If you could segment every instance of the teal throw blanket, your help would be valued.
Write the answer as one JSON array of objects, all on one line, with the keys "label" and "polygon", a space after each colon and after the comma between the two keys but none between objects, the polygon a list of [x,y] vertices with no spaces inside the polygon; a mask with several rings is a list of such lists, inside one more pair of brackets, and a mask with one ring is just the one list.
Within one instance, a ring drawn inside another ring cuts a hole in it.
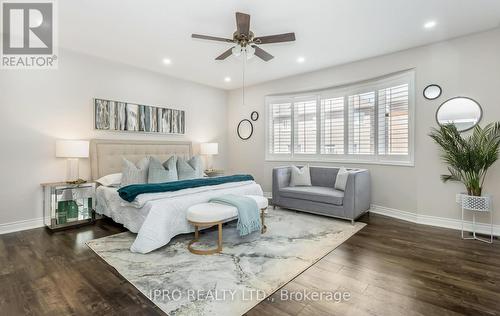
[{"label": "teal throw blanket", "polygon": [[239,195],[230,194],[226,194],[213,198],[208,201],[212,203],[217,203],[224,204],[236,207],[238,210],[238,216],[237,229],[239,232],[240,236],[247,235],[255,231],[261,230],[261,224],[259,210],[258,206],[254,199],[247,197]]},{"label": "teal throw blanket", "polygon": [[255,179],[250,175],[232,175],[230,176],[226,176],[210,178],[203,178],[184,180],[161,183],[141,184],[134,184],[123,187],[118,190],[119,196],[126,201],[131,202],[140,194],[149,193],[156,193],[174,191],[190,188],[195,188],[199,187],[216,185],[233,182],[249,181]]}]

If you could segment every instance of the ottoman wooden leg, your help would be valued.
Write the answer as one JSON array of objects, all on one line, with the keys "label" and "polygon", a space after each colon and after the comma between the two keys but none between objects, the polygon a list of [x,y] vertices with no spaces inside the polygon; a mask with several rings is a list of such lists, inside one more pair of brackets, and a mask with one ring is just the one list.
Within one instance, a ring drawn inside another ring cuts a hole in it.
[{"label": "ottoman wooden leg", "polygon": [[[206,223],[201,223],[189,222],[195,226],[195,234],[194,239],[190,241],[188,245],[188,249],[191,253],[199,255],[208,255],[216,253],[220,253],[222,250],[222,222]],[[193,249],[192,244],[199,240],[199,227],[208,227],[213,226],[215,225],[219,226],[218,227],[218,235],[217,248],[205,250]]]},{"label": "ottoman wooden leg", "polygon": [[261,229],[261,234],[264,234],[267,230],[267,226],[265,224],[265,214],[266,208],[262,208],[264,209],[261,209],[261,224],[262,228]]}]

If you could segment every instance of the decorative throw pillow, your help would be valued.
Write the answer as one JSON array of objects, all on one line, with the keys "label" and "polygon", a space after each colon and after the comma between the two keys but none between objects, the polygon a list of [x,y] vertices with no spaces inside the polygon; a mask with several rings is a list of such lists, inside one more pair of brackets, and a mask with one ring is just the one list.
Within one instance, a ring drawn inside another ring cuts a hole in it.
[{"label": "decorative throw pillow", "polygon": [[200,156],[193,156],[190,160],[186,161],[186,160],[181,158],[177,159],[177,167],[178,179],[181,180],[200,178],[203,177],[203,164]]},{"label": "decorative throw pillow", "polygon": [[148,183],[161,183],[174,181],[178,180],[177,169],[176,164],[177,160],[177,156],[172,156],[166,161],[162,164],[159,160],[153,157],[150,158],[149,168],[148,175]]},{"label": "decorative throw pillow", "polygon": [[102,177],[99,179],[95,181],[103,186],[111,187],[115,187],[120,186],[121,181],[122,177],[122,173],[113,173],[115,174],[110,174]]},{"label": "decorative throw pillow", "polygon": [[349,174],[348,170],[346,168],[342,167],[338,171],[334,187],[338,190],[345,191],[346,186]]},{"label": "decorative throw pillow", "polygon": [[309,165],[306,165],[299,169],[297,166],[292,165],[291,168],[291,177],[290,186],[311,186],[311,179],[310,174]]},{"label": "decorative throw pillow", "polygon": [[147,183],[148,175],[149,157],[145,157],[138,162],[137,165],[122,157],[122,176],[121,185],[122,187],[133,184],[142,184]]}]

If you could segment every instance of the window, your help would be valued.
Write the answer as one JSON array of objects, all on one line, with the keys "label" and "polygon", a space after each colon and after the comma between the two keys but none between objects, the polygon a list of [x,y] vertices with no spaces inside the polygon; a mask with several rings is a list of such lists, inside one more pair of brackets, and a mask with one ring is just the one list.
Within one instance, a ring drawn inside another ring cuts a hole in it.
[{"label": "window", "polygon": [[320,146],[321,150],[321,154],[344,154],[344,97],[339,97],[335,98],[329,98],[321,99],[321,114],[320,118],[321,124],[320,128],[321,132],[321,140]]},{"label": "window", "polygon": [[266,129],[267,133],[268,150],[265,157],[270,160],[335,161],[413,165],[413,107],[414,71],[408,71],[391,76],[336,88],[327,89],[306,94],[297,94],[276,97],[270,96],[266,98],[268,118]]},{"label": "window", "polygon": [[299,154],[316,154],[316,135],[317,131],[316,112],[316,99],[311,100],[295,102],[294,107],[294,153]]},{"label": "window", "polygon": [[292,153],[291,148],[291,137],[292,133],[291,120],[291,103],[284,103],[280,104],[272,104],[270,107],[271,111],[270,120],[271,134],[270,132],[269,145],[270,143],[269,151],[275,154],[288,154]]}]

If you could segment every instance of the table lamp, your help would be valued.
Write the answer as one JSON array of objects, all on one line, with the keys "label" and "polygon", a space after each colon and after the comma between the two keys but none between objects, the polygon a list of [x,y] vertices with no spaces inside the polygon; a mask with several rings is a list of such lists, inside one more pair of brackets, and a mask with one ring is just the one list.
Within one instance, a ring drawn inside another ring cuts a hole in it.
[{"label": "table lamp", "polygon": [[208,171],[213,170],[212,160],[212,156],[218,154],[218,143],[201,143],[200,146],[200,154],[208,156],[207,157],[207,169]]},{"label": "table lamp", "polygon": [[89,158],[89,141],[81,140],[56,140],[56,158],[67,158],[67,171],[66,182],[71,183],[82,183],[86,181],[79,179],[79,158]]}]

